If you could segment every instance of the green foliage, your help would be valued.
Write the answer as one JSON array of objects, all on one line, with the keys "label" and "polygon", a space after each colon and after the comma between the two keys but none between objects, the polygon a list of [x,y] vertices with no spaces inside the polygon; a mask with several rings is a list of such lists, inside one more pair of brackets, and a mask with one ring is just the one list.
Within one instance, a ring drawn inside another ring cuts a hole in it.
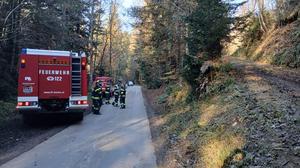
[{"label": "green foliage", "polygon": [[50,49],[57,50],[88,51],[88,40],[90,33],[88,28],[89,22],[87,19],[87,15],[90,5],[85,0],[32,0],[28,1],[14,0],[2,0],[0,7],[0,77],[0,100],[6,100],[16,96],[18,55],[22,48]]},{"label": "green foliage", "polygon": [[232,86],[236,83],[234,78],[228,77],[230,78],[222,79],[225,80],[221,82],[217,82],[212,84],[207,87],[207,93],[205,94],[209,95],[212,95],[225,92],[229,90],[231,87]]},{"label": "green foliage", "polygon": [[178,86],[180,85],[175,84],[171,85],[173,84],[169,85],[168,85],[165,90],[165,93],[169,95],[170,95],[175,92],[179,91],[182,89]]},{"label": "green foliage", "polygon": [[169,95],[165,93],[161,95],[157,98],[157,103],[159,104],[163,104],[167,102],[167,97],[168,99]]},{"label": "green foliage", "polygon": [[184,65],[185,65],[183,69],[183,73],[182,75],[188,83],[192,86],[193,90],[195,90],[198,85],[196,82],[196,79],[199,77],[200,73],[200,68],[204,62],[199,59],[195,58],[194,58],[190,56],[185,56],[184,59]]},{"label": "green foliage", "polygon": [[11,75],[9,71],[8,70],[7,62],[5,59],[1,59],[0,57],[0,94],[0,100],[9,100],[12,98],[16,96],[16,77],[15,75]]},{"label": "green foliage", "polygon": [[231,63],[224,63],[226,64],[221,64],[219,68],[218,68],[220,72],[227,73],[233,70],[233,64]]},{"label": "green foliage", "polygon": [[150,89],[155,89],[160,87],[162,83],[162,82],[157,74],[157,70],[155,69],[153,65],[148,62],[144,61],[140,61],[140,67],[141,75],[143,76],[144,80],[144,84]]},{"label": "green foliage", "polygon": [[[199,83],[200,71],[203,62],[220,57],[223,46],[223,42],[229,40],[228,36],[230,32],[233,21],[233,11],[240,5],[230,3],[220,0],[191,0],[176,2],[170,0],[162,1],[153,1],[151,0],[146,2],[144,7],[138,8],[133,8],[132,14],[137,18],[136,28],[137,26],[139,33],[137,44],[136,54],[145,61],[140,66],[143,79],[148,86],[152,87],[163,82],[157,79],[164,79],[162,75],[173,71],[175,76],[181,75],[188,83],[192,87],[192,91],[196,91]],[[197,94],[191,94],[191,99],[197,98]]]},{"label": "green foliage", "polygon": [[[178,14],[173,8],[172,4],[168,4],[170,1],[163,2],[147,1],[145,6],[139,8],[137,7],[132,9],[132,15],[137,18],[136,26],[139,31],[137,46],[135,52],[137,56],[144,61],[139,63],[140,67],[141,75],[145,84],[151,88],[156,88],[160,86],[163,82],[167,80],[164,75],[168,72],[175,71],[179,63],[175,56],[178,55],[178,44],[176,45],[180,39],[178,36],[180,29],[178,26],[179,22],[178,18],[174,19]],[[177,24],[177,27],[174,26]]]},{"label": "green foliage", "polygon": [[88,4],[81,0],[63,0],[65,1],[57,0],[50,1],[44,0],[33,0],[32,2],[25,6],[23,10],[26,10],[32,12],[30,19],[24,26],[28,29],[24,29],[24,36],[20,39],[22,44],[22,48],[43,48],[65,50],[69,50],[78,51],[83,49],[87,47],[88,43],[88,37],[89,33],[86,28],[87,22],[85,16],[86,12],[88,9]]},{"label": "green foliage", "polygon": [[298,29],[295,30],[295,32],[293,32],[293,36],[296,38],[300,38],[300,27],[299,25]]},{"label": "green foliage", "polygon": [[252,16],[250,19],[250,20],[247,27],[244,31],[243,39],[243,43],[242,47],[246,47],[247,50],[249,45],[250,46],[262,39],[261,38],[263,34],[263,32],[262,32],[258,17]]},{"label": "green foliage", "polygon": [[187,21],[189,30],[189,35],[188,39],[189,49],[191,55],[196,56],[200,53],[206,53],[209,57],[209,59],[219,56],[222,49],[221,40],[226,38],[230,30],[230,24],[232,23],[232,19],[229,16],[229,4],[225,3],[221,0],[197,0],[198,4],[196,9],[191,15],[187,17]]},{"label": "green foliage", "polygon": [[272,61],[273,61],[274,64],[278,65],[282,65],[287,66],[293,68],[295,68],[300,67],[300,44],[297,45],[290,48],[287,48],[283,50],[282,51],[275,54]]},{"label": "green foliage", "polygon": [[14,111],[15,107],[15,103],[0,101],[0,125],[1,123],[2,122],[15,115],[16,115],[16,112]]},{"label": "green foliage", "polygon": [[230,24],[233,22],[229,15],[230,9],[230,5],[220,0],[198,0],[197,2],[198,4],[196,9],[191,15],[187,17],[188,28],[189,32],[188,38],[187,40],[189,48],[189,55],[186,55],[184,61],[184,70],[183,77],[190,83],[194,90],[195,90],[198,85],[195,79],[199,77],[200,73],[200,68],[203,62],[204,61],[213,59],[219,56],[223,47],[222,46],[221,41],[227,38],[230,31]]},{"label": "green foliage", "polygon": [[162,104],[167,102],[168,97],[169,97],[173,94],[181,90],[181,88],[176,84],[171,84],[167,85],[163,93],[159,96],[157,100],[159,104]]}]

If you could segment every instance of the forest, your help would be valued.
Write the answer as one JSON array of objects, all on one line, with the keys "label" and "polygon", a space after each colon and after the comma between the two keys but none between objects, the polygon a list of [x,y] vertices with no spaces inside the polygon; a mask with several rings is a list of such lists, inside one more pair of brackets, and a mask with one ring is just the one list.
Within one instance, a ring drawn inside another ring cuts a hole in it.
[{"label": "forest", "polygon": [[297,117],[300,107],[299,101],[300,31],[300,2],[296,0],[259,0],[237,1],[215,0],[188,0],[184,1],[176,0],[148,0],[143,7],[133,8],[131,12],[137,20],[135,26],[137,33],[134,53],[138,59],[139,73],[140,82],[147,88],[145,95],[153,111],[150,115],[150,124],[153,129],[153,140],[156,146],[159,167],[197,167],[201,168],[270,167],[299,167],[298,143],[299,139],[299,117]]},{"label": "forest", "polygon": [[[239,35],[241,42],[240,48],[237,52],[247,53],[251,48],[252,44],[258,42],[275,27],[282,27],[296,20],[298,16],[299,3],[295,0],[251,0],[247,1],[191,0],[186,1],[170,0],[156,1],[146,0],[144,7],[134,7],[128,12],[136,20],[132,33],[121,30],[122,21],[118,15],[118,1],[95,0],[91,1],[85,0],[66,1],[54,0],[2,0],[0,5],[1,13],[0,63],[1,67],[1,99],[12,97],[9,95],[16,95],[16,87],[18,55],[22,48],[33,48],[80,51],[84,51],[88,53],[90,64],[90,79],[95,73],[113,75],[117,78],[125,75],[146,84],[150,88],[157,88],[166,82],[178,79],[182,77],[196,89],[199,84],[195,81],[199,76],[199,70],[203,62],[219,58],[226,47]],[[296,58],[291,58],[290,62],[283,60],[277,63],[299,68],[299,61],[293,62]],[[159,73],[151,73],[156,69]]]},{"label": "forest", "polygon": [[121,21],[117,11],[119,3],[117,1],[93,0],[1,0],[0,5],[1,12],[0,15],[1,28],[0,47],[0,72],[1,76],[0,89],[0,100],[14,99],[16,95],[17,80],[18,72],[18,56],[23,48],[45,49],[58,50],[64,50],[77,52],[82,51],[86,52],[89,58],[90,80],[96,75],[109,75],[118,78],[132,72],[127,67],[127,62],[131,62],[130,53],[131,52],[130,45],[131,45],[130,36],[128,32],[121,30]]},{"label": "forest", "polygon": [[[300,0],[143,0],[143,5],[132,7],[125,11],[121,6],[122,0],[0,0],[0,122],[18,114],[14,110],[16,104],[19,57],[22,48],[76,51],[84,51],[88,59],[89,86],[95,76],[111,76],[114,80],[133,81],[141,86],[148,114],[158,167],[198,167],[202,168],[229,167],[299,167],[300,146],[299,142],[300,80]],[[131,16],[132,23],[123,19],[123,15]],[[130,25],[131,30],[124,30],[124,24]]]},{"label": "forest", "polygon": [[[181,76],[192,86],[196,88],[199,84],[196,81],[200,74],[200,68],[203,62],[220,58],[226,49],[237,41],[239,44],[236,53],[241,52],[251,55],[251,50],[273,30],[279,27],[283,27],[297,20],[299,11],[299,2],[295,0],[260,0],[238,1],[202,0],[189,0],[185,1],[171,0],[166,0],[162,1],[146,1],[145,7],[133,9],[133,12],[138,21],[136,27],[139,32],[135,54],[140,56],[139,63],[141,66],[141,72],[145,82],[150,88],[157,88],[163,83],[174,80],[178,80]],[[290,60],[278,59],[277,65],[286,65],[294,68],[299,67],[299,56],[291,56]],[[152,73],[154,69],[160,70],[157,73]]]}]

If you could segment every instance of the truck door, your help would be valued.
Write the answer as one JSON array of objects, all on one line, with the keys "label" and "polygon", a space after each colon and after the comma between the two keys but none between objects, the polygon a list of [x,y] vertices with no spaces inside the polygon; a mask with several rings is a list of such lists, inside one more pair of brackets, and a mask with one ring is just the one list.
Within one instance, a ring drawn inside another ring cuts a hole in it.
[{"label": "truck door", "polygon": [[20,59],[19,69],[18,88],[18,96],[21,97],[37,97],[38,95],[38,65],[37,67],[38,61],[38,57],[34,55],[21,54]]},{"label": "truck door", "polygon": [[57,56],[40,56],[39,59],[39,68],[38,72],[39,76],[39,98],[42,99],[68,99],[70,95],[70,80],[71,72],[70,63],[70,59],[69,57]]}]

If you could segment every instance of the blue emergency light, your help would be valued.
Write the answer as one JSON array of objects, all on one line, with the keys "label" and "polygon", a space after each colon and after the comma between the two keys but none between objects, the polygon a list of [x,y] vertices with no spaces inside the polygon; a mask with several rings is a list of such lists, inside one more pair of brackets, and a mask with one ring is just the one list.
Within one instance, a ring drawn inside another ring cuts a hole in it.
[{"label": "blue emergency light", "polygon": [[23,54],[27,54],[27,48],[23,48],[21,52]]}]

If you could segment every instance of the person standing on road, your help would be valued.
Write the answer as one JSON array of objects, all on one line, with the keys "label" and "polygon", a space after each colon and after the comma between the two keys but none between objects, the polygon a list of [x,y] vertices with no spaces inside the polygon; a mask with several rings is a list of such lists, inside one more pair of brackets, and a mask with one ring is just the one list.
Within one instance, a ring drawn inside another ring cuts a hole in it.
[{"label": "person standing on road", "polygon": [[102,90],[101,83],[102,82],[98,81],[97,80],[96,85],[93,90],[92,93],[92,103],[93,101],[92,109],[94,114],[98,115],[102,114],[100,112],[101,105],[102,107]]},{"label": "person standing on road", "polygon": [[105,90],[105,95],[106,103],[105,101],[106,104],[110,104],[111,92],[111,88],[109,83],[107,83]]},{"label": "person standing on road", "polygon": [[125,85],[122,85],[120,91],[120,102],[121,108],[120,106],[121,109],[125,109],[125,105],[126,93]]},{"label": "person standing on road", "polygon": [[122,85],[122,80],[120,78],[120,81],[119,79],[117,84],[119,88],[119,91]]},{"label": "person standing on road", "polygon": [[114,90],[114,97],[115,97],[114,101],[112,105],[117,107],[118,105],[119,98],[120,90],[118,85],[115,85]]}]

